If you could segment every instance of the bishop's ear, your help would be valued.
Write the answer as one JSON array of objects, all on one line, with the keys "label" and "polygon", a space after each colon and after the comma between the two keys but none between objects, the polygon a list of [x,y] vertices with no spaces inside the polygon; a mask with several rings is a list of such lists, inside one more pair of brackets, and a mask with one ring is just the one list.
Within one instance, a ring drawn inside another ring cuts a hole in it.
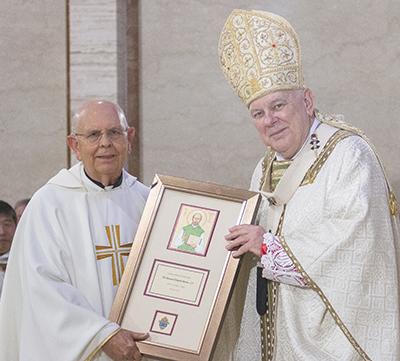
[{"label": "bishop's ear", "polygon": [[314,95],[311,89],[307,88],[304,91],[304,98],[306,109],[307,112],[309,116],[312,116],[314,111]]}]

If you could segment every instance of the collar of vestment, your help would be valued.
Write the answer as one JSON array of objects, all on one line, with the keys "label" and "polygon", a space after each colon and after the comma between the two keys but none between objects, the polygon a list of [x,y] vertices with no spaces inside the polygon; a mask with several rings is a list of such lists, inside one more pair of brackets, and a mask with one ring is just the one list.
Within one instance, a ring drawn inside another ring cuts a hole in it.
[{"label": "collar of vestment", "polygon": [[292,163],[295,158],[299,155],[306,145],[310,140],[312,136],[321,123],[322,122],[314,118],[314,121],[309,131],[308,137],[303,144],[300,150],[295,155],[292,159],[286,160],[278,153],[276,153],[276,160],[273,161],[272,166],[271,177],[270,190],[273,192],[278,184],[283,175],[288,168]]},{"label": "collar of vestment", "polygon": [[[261,180],[260,189],[261,194],[270,201],[271,209],[268,225],[268,229],[276,232],[284,207],[292,197],[300,185],[311,183],[333,149],[330,149],[325,156],[323,150],[329,140],[331,144],[329,148],[333,147],[342,139],[350,135],[357,135],[361,137],[365,140],[375,153],[385,175],[390,196],[389,204],[392,215],[397,215],[397,202],[381,160],[374,146],[360,129],[344,121],[341,115],[331,116],[314,109],[315,113],[316,119],[322,123],[314,132],[310,132],[312,138],[308,138],[302,149],[287,169],[274,190],[271,189],[270,184],[267,178],[271,167],[277,153],[270,153],[268,157],[268,161],[263,164],[263,176]],[[334,139],[330,141],[333,134],[340,134]]]},{"label": "collar of vestment", "polygon": [[111,187],[111,189],[115,188],[121,185],[122,184],[122,180],[123,176],[122,175],[122,170],[120,175],[113,184],[109,186],[105,186],[100,182],[95,180],[88,175],[85,169],[84,168],[84,173],[88,179],[92,181],[92,182],[98,186],[103,189],[106,189],[106,187]]},{"label": "collar of vestment", "polygon": [[[316,119],[315,117],[312,125],[309,131],[308,137],[307,138],[303,144],[301,148],[291,159],[292,160],[294,160],[301,152],[304,148],[307,143],[311,138],[312,135],[316,130],[321,123],[322,122]],[[285,161],[285,160],[280,154],[276,152],[276,160],[279,161]]]},{"label": "collar of vestment", "polygon": [[319,156],[324,146],[332,135],[338,131],[338,129],[322,123],[310,132],[310,136],[305,143],[300,151],[292,162],[288,166],[279,182],[273,192],[270,186],[270,182],[264,180],[261,190],[261,194],[269,201],[271,208],[268,219],[267,230],[270,230],[274,233],[276,233],[280,218],[283,212],[284,205],[288,203],[301,184],[303,179],[307,172]]},{"label": "collar of vestment", "polygon": [[48,181],[48,184],[52,184],[58,186],[66,188],[75,189],[84,189],[88,191],[104,192],[112,190],[117,190],[124,186],[131,187],[136,181],[136,177],[129,174],[122,168],[122,182],[120,186],[114,189],[112,186],[105,187],[104,189],[98,186],[88,179],[84,172],[83,166],[82,162],[80,162],[68,169],[63,169],[55,176]]}]

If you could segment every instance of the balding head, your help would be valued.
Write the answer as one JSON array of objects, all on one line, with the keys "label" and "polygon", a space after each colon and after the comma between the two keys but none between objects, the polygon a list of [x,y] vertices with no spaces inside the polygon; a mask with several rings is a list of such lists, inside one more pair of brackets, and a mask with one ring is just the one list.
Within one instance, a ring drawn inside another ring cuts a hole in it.
[{"label": "balding head", "polygon": [[131,145],[135,132],[134,128],[129,128],[124,114],[121,108],[115,103],[108,101],[91,101],[84,104],[76,114],[73,119],[72,126],[73,133],[67,137],[68,144],[74,152],[78,160],[83,162],[85,170],[89,177],[101,183],[105,186],[112,185],[121,174],[125,160],[131,149]]},{"label": "balding head", "polygon": [[82,105],[80,109],[76,112],[72,119],[71,129],[73,133],[79,133],[79,127],[83,120],[84,121],[86,116],[96,116],[99,112],[104,111],[116,112],[119,118],[122,127],[127,128],[129,127],[124,113],[120,106],[114,102],[101,100],[97,100],[95,101],[90,101]]}]

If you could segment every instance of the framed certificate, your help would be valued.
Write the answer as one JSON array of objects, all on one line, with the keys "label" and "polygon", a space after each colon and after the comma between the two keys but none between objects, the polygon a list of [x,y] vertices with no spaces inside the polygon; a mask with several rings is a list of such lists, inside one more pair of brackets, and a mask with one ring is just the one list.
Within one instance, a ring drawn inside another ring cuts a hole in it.
[{"label": "framed certificate", "polygon": [[240,260],[233,258],[225,248],[227,243],[224,237],[230,228],[236,224],[252,224],[260,202],[260,195],[254,192],[207,183],[160,175],[156,175],[144,211],[109,318],[126,329],[138,332],[150,332],[150,339],[137,343],[141,353],[146,356],[160,359],[192,361],[209,360],[214,346],[233,287]]}]

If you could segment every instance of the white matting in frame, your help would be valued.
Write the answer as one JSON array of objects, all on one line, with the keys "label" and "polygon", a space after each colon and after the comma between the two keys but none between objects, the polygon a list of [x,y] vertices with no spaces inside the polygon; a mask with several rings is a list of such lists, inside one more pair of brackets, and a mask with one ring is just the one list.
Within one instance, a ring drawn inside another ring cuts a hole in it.
[{"label": "white matting in frame", "polygon": [[110,319],[125,328],[137,332],[150,332],[150,339],[137,343],[141,353],[147,356],[168,360],[189,361],[209,360],[214,346],[233,287],[240,259],[233,259],[225,248],[226,242],[224,237],[234,224],[252,224],[260,202],[260,195],[254,192],[207,183],[160,175],[156,175],[153,184],[110,315]]}]

